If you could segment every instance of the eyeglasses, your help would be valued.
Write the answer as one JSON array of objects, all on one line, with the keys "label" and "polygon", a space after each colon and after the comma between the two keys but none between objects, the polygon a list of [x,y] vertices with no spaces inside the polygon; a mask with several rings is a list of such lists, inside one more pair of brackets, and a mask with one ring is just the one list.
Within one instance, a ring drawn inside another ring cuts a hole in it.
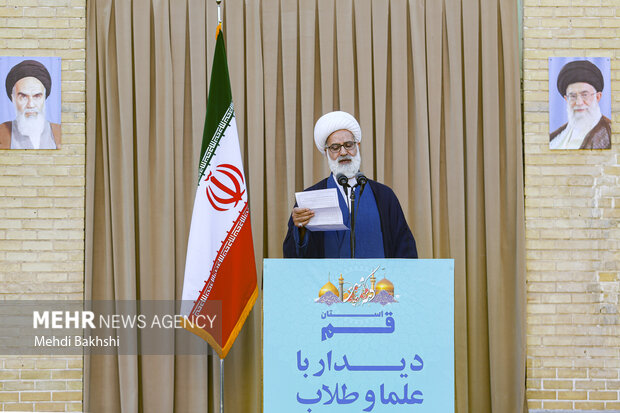
[{"label": "eyeglasses", "polygon": [[336,143],[333,144],[326,147],[325,148],[325,149],[329,149],[330,152],[334,153],[338,153],[340,152],[342,147],[344,147],[346,151],[351,152],[352,149],[356,147],[357,142],[353,141],[347,141],[342,144]]},{"label": "eyeglasses", "polygon": [[566,95],[568,97],[569,101],[573,102],[577,101],[578,96],[579,97],[584,101],[588,101],[592,96],[596,94],[596,92],[591,93],[589,92],[583,92],[579,93],[570,93]]}]

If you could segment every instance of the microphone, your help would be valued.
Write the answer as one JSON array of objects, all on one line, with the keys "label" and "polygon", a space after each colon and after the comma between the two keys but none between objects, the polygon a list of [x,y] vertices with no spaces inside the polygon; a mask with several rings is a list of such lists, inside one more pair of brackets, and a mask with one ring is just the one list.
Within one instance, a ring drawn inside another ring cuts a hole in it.
[{"label": "microphone", "polygon": [[[345,200],[350,210],[349,197],[348,190],[350,187],[348,183],[348,179],[346,175],[342,173],[338,173],[336,176],[336,180],[343,188],[345,196]],[[352,190],[352,194],[353,196],[353,192]]]},{"label": "microphone", "polygon": [[368,180],[366,176],[361,172],[358,172],[355,176],[357,184],[363,186],[366,184],[367,184]]},{"label": "microphone", "polygon": [[357,186],[361,187],[359,195],[360,199],[368,181],[367,177],[360,171],[355,176],[357,184]]}]

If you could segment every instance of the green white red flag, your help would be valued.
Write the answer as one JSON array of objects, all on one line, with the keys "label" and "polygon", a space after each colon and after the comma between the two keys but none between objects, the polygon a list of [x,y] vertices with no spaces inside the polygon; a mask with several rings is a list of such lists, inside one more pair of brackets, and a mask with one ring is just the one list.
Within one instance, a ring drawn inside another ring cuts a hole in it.
[{"label": "green white red flag", "polygon": [[221,358],[225,358],[252,308],[257,296],[257,280],[246,184],[234,112],[223,34],[218,25],[217,37],[211,76],[199,169],[199,177],[193,210],[186,260],[181,312],[189,322],[184,327],[206,340]]}]

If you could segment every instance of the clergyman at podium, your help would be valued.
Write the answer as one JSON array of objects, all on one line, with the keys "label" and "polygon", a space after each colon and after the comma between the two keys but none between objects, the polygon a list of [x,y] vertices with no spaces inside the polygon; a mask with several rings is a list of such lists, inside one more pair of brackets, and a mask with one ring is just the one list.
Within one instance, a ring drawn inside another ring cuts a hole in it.
[{"label": "clergyman at podium", "polygon": [[[415,240],[406,220],[399,202],[391,188],[378,182],[366,178],[360,171],[361,158],[360,145],[362,135],[360,126],[356,119],[348,113],[340,111],[324,114],[316,123],[314,130],[314,139],[318,150],[326,156],[332,174],[304,191],[332,188],[338,188],[339,205],[343,215],[344,223],[351,229],[350,198],[350,190],[354,191],[354,258],[418,258]],[[328,231],[309,231],[305,227],[314,215],[312,210],[295,205],[288,223],[288,231],[283,244],[283,254],[285,258],[348,258],[352,257],[351,236],[350,230]]]}]

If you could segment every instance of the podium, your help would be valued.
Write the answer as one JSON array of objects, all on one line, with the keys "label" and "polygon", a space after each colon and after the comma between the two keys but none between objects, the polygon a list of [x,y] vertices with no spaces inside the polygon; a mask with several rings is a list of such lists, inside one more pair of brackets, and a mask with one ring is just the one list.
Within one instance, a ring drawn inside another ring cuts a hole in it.
[{"label": "podium", "polygon": [[368,259],[265,259],[263,275],[263,411],[312,413],[333,412],[407,412],[454,413],[454,260]]}]

